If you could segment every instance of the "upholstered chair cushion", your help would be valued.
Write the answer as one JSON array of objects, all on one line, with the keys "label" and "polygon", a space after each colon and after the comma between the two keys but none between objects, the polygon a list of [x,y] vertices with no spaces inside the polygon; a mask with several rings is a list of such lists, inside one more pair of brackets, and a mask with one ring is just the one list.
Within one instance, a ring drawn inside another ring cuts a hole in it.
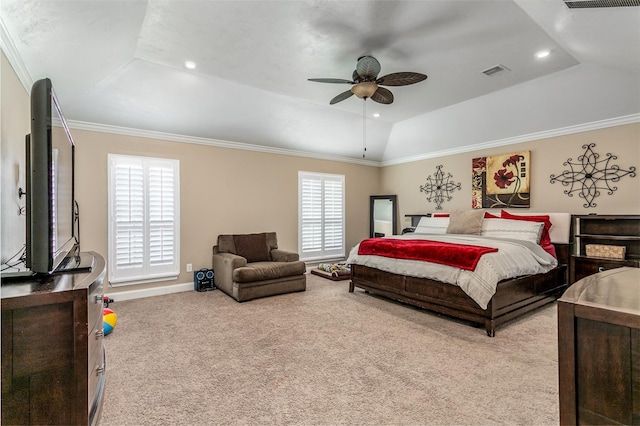
[{"label": "upholstered chair cushion", "polygon": [[300,261],[296,261],[292,262],[262,262],[235,269],[232,276],[235,283],[242,283],[268,280],[304,274],[306,270],[305,262]]},{"label": "upholstered chair cushion", "polygon": [[245,258],[246,258],[249,263],[254,262],[267,261],[271,261],[270,253],[270,249],[267,243],[266,233],[260,233],[258,234],[254,234],[234,235],[233,238],[236,250],[236,254]]}]

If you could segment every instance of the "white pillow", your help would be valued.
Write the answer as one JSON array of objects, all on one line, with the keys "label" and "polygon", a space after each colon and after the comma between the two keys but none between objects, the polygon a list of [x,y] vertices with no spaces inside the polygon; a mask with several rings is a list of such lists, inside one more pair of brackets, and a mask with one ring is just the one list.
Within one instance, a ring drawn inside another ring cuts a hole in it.
[{"label": "white pillow", "polygon": [[533,242],[539,244],[544,224],[541,222],[533,222],[520,220],[504,219],[488,219],[483,221],[481,235],[483,236],[501,238],[521,240]]},{"label": "white pillow", "polygon": [[446,234],[447,228],[449,224],[449,217],[422,217],[419,222],[415,229],[414,233],[427,234]]}]

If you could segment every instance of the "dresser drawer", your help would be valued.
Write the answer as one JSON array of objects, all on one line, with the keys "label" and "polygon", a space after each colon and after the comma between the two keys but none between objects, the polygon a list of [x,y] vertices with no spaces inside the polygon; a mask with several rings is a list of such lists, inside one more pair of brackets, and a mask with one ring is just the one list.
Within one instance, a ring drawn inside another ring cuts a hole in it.
[{"label": "dresser drawer", "polygon": [[587,276],[606,270],[613,269],[625,266],[634,267],[640,267],[640,261],[636,260],[621,260],[579,256],[572,256],[572,272],[573,278],[572,283],[577,281]]},{"label": "dresser drawer", "polygon": [[94,352],[96,352],[97,348],[103,348],[103,340],[104,336],[103,327],[103,323],[100,319],[89,332],[88,335],[88,356],[91,357]]},{"label": "dresser drawer", "polygon": [[97,324],[98,320],[102,321],[103,297],[103,289],[102,285],[97,285],[88,293],[87,300],[87,323],[90,330]]},{"label": "dresser drawer", "polygon": [[87,392],[89,407],[91,407],[96,395],[99,390],[99,384],[106,373],[105,354],[104,350],[101,346],[94,351],[90,356],[88,362],[88,369]]}]

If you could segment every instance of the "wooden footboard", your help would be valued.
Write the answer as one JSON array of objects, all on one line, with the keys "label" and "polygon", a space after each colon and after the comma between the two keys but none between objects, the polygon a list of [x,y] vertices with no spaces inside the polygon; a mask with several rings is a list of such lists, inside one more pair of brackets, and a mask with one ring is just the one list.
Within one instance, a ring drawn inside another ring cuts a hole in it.
[{"label": "wooden footboard", "polygon": [[433,280],[399,275],[360,265],[351,265],[352,274],[349,291],[353,292],[355,287],[412,305],[484,325],[487,333],[491,337],[495,336],[495,327],[505,322],[545,304],[552,302],[563,293],[567,286],[567,268],[564,264],[544,274],[526,276],[500,282],[495,293],[486,309],[481,309],[479,305],[457,286]]}]

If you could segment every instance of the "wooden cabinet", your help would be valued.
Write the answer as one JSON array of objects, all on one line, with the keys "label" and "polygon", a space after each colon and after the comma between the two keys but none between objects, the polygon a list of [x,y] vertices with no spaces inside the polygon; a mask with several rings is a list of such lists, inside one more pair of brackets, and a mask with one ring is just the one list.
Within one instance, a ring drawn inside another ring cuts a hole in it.
[{"label": "wooden cabinet", "polygon": [[1,354],[2,424],[34,424],[95,425],[100,418],[105,380],[105,357],[103,345],[103,324],[102,315],[105,260],[97,253],[87,253],[94,258],[91,272],[75,273],[64,273],[24,280],[3,280],[1,290],[2,328]]},{"label": "wooden cabinet", "polygon": [[624,267],[590,275],[571,286],[558,301],[558,347],[560,420],[561,425],[580,424],[640,424],[640,269]]},{"label": "wooden cabinet", "polygon": [[[573,217],[573,253],[570,260],[570,284],[595,273],[624,266],[635,267],[640,267],[640,216],[634,215],[578,215]],[[607,245],[625,247],[626,254],[624,259],[614,259],[587,255],[587,245],[595,245]]]}]

